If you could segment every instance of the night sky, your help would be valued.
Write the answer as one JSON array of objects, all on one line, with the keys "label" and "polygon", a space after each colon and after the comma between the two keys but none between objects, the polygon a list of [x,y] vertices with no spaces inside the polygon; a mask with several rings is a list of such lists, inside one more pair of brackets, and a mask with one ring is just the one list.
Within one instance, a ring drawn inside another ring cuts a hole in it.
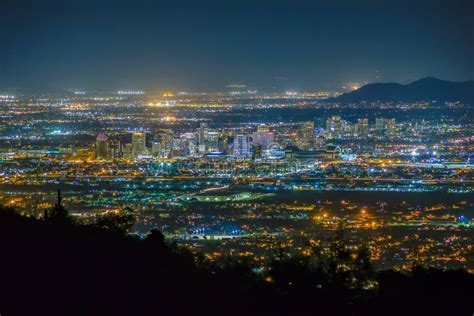
[{"label": "night sky", "polygon": [[474,80],[474,1],[445,0],[409,1],[248,1],[244,0],[132,1],[116,0],[112,1],[44,1],[0,0],[0,90],[13,87],[42,89],[122,89],[129,88],[153,90],[224,91],[227,84],[242,83],[259,90],[283,89],[310,90],[337,88],[348,82],[366,82],[384,81],[407,82],[428,76],[457,81]]}]

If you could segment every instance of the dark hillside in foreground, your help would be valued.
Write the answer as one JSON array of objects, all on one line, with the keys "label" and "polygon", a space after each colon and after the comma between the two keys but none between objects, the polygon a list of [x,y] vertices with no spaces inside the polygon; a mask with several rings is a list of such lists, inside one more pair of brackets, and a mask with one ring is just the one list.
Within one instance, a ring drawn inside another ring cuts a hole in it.
[{"label": "dark hillside in foreground", "polygon": [[[373,274],[366,253],[358,253],[354,260],[341,245],[334,246],[334,251],[324,257],[315,252],[313,257],[291,258],[280,252],[264,277],[254,274],[246,263],[229,260],[218,266],[193,257],[178,247],[166,244],[161,233],[155,231],[144,240],[125,235],[109,221],[102,221],[102,225],[80,226],[63,221],[46,221],[22,217],[9,210],[0,210],[0,244],[2,263],[0,273],[1,284],[0,307],[2,315],[181,315],[185,314],[202,315],[246,315],[250,314],[267,315],[335,315],[427,315],[448,314],[452,315],[471,314],[473,305],[474,277],[463,271],[414,270],[412,277],[389,271]],[[370,290],[363,289],[364,284],[377,280],[378,288]],[[270,277],[272,282],[263,280]]]},{"label": "dark hillside in foreground", "polygon": [[470,105],[474,105],[474,81],[458,82],[453,82],[427,77],[405,85],[394,83],[375,83],[366,85],[357,90],[344,94],[332,100],[344,103],[356,103],[365,101],[370,102],[413,102],[424,101],[453,102],[458,101]]}]

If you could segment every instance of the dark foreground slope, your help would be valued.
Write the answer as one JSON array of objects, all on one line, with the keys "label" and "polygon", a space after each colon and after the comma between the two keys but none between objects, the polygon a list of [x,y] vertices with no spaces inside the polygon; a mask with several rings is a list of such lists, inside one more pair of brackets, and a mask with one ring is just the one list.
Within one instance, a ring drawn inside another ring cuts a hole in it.
[{"label": "dark foreground slope", "polygon": [[[343,251],[328,257],[291,258],[282,253],[278,254],[264,275],[255,274],[248,265],[230,260],[219,266],[207,263],[174,246],[166,245],[161,234],[155,231],[144,240],[126,236],[118,230],[94,226],[78,226],[62,221],[45,221],[25,218],[8,211],[0,211],[0,250],[1,258],[0,281],[0,314],[5,315],[181,315],[185,314],[202,315],[246,315],[250,314],[267,315],[328,315],[385,315],[389,314],[404,315],[471,314],[473,309],[474,277],[462,271],[452,272],[418,269],[408,276],[393,272],[373,273],[366,255],[359,253],[354,260]],[[371,290],[361,288],[368,282],[377,281],[379,285]],[[350,271],[342,271],[335,268],[341,264]]]},{"label": "dark foreground slope", "polygon": [[446,81],[434,78],[424,78],[405,85],[394,83],[375,83],[366,85],[357,90],[339,96],[334,100],[344,103],[356,103],[364,101],[371,102],[411,102],[426,101],[449,102],[454,102],[458,101],[470,105],[474,105],[474,81],[458,82],[454,82]]}]

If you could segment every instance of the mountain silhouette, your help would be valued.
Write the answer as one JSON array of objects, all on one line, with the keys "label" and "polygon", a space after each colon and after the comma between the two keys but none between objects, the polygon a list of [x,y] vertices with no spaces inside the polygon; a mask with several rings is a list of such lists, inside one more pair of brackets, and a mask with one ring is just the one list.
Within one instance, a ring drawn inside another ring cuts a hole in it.
[{"label": "mountain silhouette", "polygon": [[454,82],[437,79],[438,78],[427,77],[405,85],[396,83],[375,83],[366,85],[357,90],[342,95],[332,100],[344,103],[354,103],[366,101],[369,102],[410,102],[425,101],[448,102],[453,102],[458,101],[470,105],[474,105],[474,81]]}]

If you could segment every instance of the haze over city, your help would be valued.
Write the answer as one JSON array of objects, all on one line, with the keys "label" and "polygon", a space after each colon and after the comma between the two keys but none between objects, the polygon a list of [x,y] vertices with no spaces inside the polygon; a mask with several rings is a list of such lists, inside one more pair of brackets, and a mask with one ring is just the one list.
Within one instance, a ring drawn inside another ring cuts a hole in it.
[{"label": "haze over city", "polygon": [[338,89],[346,83],[357,82],[393,82],[406,83],[428,76],[454,81],[473,80],[474,26],[472,14],[474,4],[470,1],[356,1],[215,1],[211,0],[193,1],[124,1],[35,1],[21,0],[16,1],[3,1],[0,5],[0,32],[3,48],[0,53],[0,88],[99,89],[124,89],[198,91],[210,92],[221,91],[229,84],[246,84],[251,90],[268,91],[287,89],[301,91]]}]

